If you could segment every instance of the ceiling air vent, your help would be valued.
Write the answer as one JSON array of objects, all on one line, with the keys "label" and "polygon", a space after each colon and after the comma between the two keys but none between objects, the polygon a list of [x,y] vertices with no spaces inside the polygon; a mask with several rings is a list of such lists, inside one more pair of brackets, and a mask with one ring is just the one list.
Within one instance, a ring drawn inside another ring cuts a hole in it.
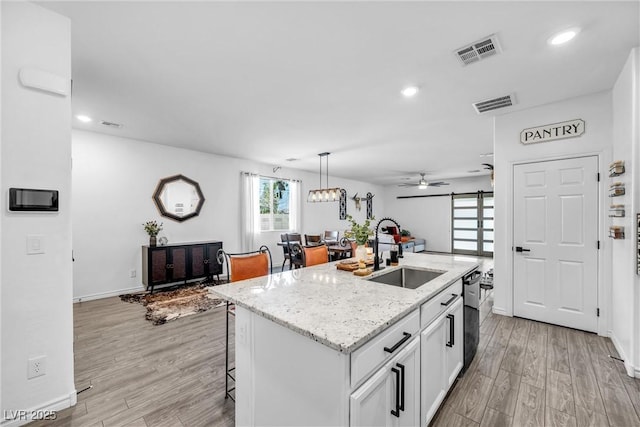
[{"label": "ceiling air vent", "polygon": [[516,104],[515,96],[512,94],[507,95],[479,102],[472,104],[478,114],[481,114],[490,111],[502,108],[511,106]]},{"label": "ceiling air vent", "polygon": [[464,66],[481,60],[500,52],[501,50],[496,35],[494,34],[455,50],[455,54]]},{"label": "ceiling air vent", "polygon": [[121,124],[107,121],[101,120],[100,123],[101,124],[108,127],[116,128],[120,128],[124,125]]}]

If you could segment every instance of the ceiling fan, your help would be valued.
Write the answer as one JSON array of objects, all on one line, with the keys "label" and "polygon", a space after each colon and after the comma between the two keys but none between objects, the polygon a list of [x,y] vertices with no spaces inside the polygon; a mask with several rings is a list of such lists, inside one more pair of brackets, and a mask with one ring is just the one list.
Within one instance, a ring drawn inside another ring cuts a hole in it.
[{"label": "ceiling fan", "polygon": [[425,173],[420,173],[421,178],[420,179],[417,183],[406,183],[400,184],[397,186],[402,187],[417,187],[420,189],[425,189],[428,187],[438,187],[444,185],[449,185],[449,183],[443,181],[431,182],[427,182],[425,179]]}]

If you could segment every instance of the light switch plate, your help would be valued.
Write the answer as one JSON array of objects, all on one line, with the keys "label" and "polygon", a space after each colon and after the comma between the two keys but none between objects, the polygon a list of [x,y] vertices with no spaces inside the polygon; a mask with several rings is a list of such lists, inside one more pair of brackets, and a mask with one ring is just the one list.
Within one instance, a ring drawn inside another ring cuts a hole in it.
[{"label": "light switch plate", "polygon": [[27,235],[27,255],[41,254],[45,254],[44,239],[44,235]]}]

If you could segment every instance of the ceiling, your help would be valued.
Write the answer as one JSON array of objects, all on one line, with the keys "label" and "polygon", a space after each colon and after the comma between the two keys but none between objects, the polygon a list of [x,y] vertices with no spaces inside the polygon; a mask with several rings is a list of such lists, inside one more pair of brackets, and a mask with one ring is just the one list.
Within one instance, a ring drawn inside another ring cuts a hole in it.
[{"label": "ceiling", "polygon": [[[493,151],[493,115],[477,115],[471,103],[515,92],[517,105],[497,111],[502,114],[586,94],[611,89],[632,47],[640,45],[639,2],[564,2],[186,2],[39,2],[72,19],[73,114],[87,114],[95,119],[87,125],[76,120],[73,127],[294,168],[317,171],[319,152],[330,151],[329,174],[380,184],[397,184],[410,177],[419,180],[418,172],[428,172],[427,179],[437,180],[469,175],[468,170],[483,170],[481,164],[493,160],[479,155]],[[503,52],[464,68],[453,53],[456,49],[495,32]],[[583,30],[572,42],[552,48],[546,40],[557,31],[576,26]],[[399,92],[406,85],[420,86],[419,95],[405,99]],[[121,129],[111,129],[97,123],[97,119],[124,124]]]}]

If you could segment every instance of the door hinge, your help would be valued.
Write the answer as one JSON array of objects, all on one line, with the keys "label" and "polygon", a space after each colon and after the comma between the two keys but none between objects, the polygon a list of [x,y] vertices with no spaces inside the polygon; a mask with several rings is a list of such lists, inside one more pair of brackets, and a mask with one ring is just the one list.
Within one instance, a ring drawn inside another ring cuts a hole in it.
[{"label": "door hinge", "polygon": [[597,317],[600,317],[600,310],[601,309],[597,308]]},{"label": "door hinge", "polygon": [[599,251],[600,247],[600,242],[598,239],[597,244],[597,248]]},{"label": "door hinge", "polygon": [[597,182],[600,182],[600,173],[597,173]]}]

